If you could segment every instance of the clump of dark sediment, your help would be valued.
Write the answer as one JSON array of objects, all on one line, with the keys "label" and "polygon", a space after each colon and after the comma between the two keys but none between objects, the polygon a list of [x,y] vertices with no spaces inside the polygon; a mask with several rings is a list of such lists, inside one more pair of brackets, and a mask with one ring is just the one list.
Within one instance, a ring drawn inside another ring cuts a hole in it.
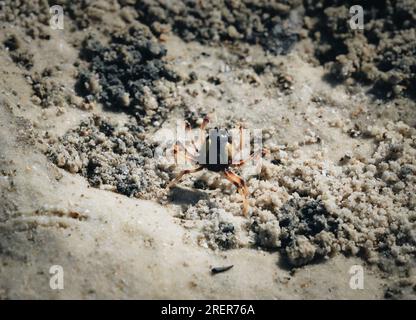
[{"label": "clump of dark sediment", "polygon": [[89,62],[89,69],[80,72],[76,88],[78,93],[88,100],[98,100],[106,107],[112,110],[124,112],[134,115],[141,125],[151,125],[156,128],[163,122],[171,109],[179,105],[182,101],[177,97],[175,83],[180,79],[167,65],[163,58],[166,54],[166,49],[156,41],[150,31],[145,27],[134,25],[126,32],[114,33],[108,44],[103,44],[92,35],[83,42],[80,57]]},{"label": "clump of dark sediment", "polygon": [[6,0],[0,2],[0,21],[3,23],[22,27],[25,33],[33,39],[40,38],[46,40],[50,38],[49,22],[50,18],[49,7],[48,1],[39,0],[29,1],[24,1]]},{"label": "clump of dark sediment", "polygon": [[[388,0],[374,1],[327,1],[307,0],[305,4],[306,13],[305,24],[313,43],[315,55],[319,62],[327,65],[330,78],[351,85],[357,82],[369,85],[372,93],[379,97],[385,98],[406,95],[414,96],[416,85],[416,2],[412,0],[404,0],[392,1]],[[349,11],[352,5],[361,5],[364,10],[364,30],[352,29],[349,24],[352,16]]]},{"label": "clump of dark sediment", "polygon": [[167,29],[171,29],[185,41],[191,41],[195,40],[204,43],[219,44],[225,41],[234,42],[242,42],[261,45],[265,50],[277,54],[287,54],[298,39],[298,28],[301,23],[299,12],[301,1],[293,0],[278,1],[260,0],[254,1],[250,0],[236,1],[219,0],[211,1],[182,1],[178,0],[170,1],[160,0],[156,1],[146,0],[137,2],[136,6],[139,14],[139,20],[150,26],[154,34],[162,34]]},{"label": "clump of dark sediment", "polygon": [[146,142],[136,123],[128,123],[124,125],[117,125],[109,120],[98,117],[94,117],[87,121],[82,122],[78,127],[68,132],[55,143],[51,144],[47,152],[48,157],[58,166],[72,173],[78,173],[85,177],[92,186],[103,189],[114,191],[127,196],[134,196],[146,198],[146,193],[155,194],[153,189],[158,187],[168,179],[167,175],[155,169],[152,146]]},{"label": "clump of dark sediment", "polygon": [[9,54],[13,62],[18,65],[28,70],[32,69],[32,68],[34,64],[33,54],[29,48],[20,46],[18,39],[15,35],[11,35],[3,44],[5,48],[9,51]]},{"label": "clump of dark sediment", "polygon": [[332,244],[334,243],[339,225],[337,219],[329,214],[323,203],[317,200],[310,200],[302,198],[294,198],[284,204],[279,213],[279,222],[281,230],[281,236],[280,238],[282,250],[292,265],[297,266],[305,264],[317,259],[329,256],[336,250]]},{"label": "clump of dark sediment", "polygon": [[288,72],[286,67],[283,63],[277,64],[270,62],[263,63],[257,63],[252,66],[253,69],[257,75],[261,75],[265,77],[270,78],[267,85],[272,88],[278,88],[280,93],[285,94],[291,94],[293,91],[293,87],[294,81],[292,76]]}]

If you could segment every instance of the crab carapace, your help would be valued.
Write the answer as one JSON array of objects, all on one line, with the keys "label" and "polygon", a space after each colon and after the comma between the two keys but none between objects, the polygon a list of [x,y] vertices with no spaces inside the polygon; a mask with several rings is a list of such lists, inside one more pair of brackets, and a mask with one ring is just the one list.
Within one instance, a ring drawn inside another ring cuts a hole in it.
[{"label": "crab carapace", "polygon": [[[206,134],[206,127],[209,122],[208,117],[205,117],[202,122],[200,128],[199,140],[197,144],[192,138],[191,143],[194,152],[190,152],[182,143],[176,142],[174,146],[174,154],[176,158],[180,150],[184,151],[186,159],[194,164],[194,168],[184,170],[180,172],[174,180],[169,183],[167,187],[170,188],[181,180],[184,175],[197,172],[206,169],[210,171],[221,173],[225,178],[235,185],[238,191],[243,196],[243,215],[248,216],[249,206],[247,197],[249,192],[245,180],[233,172],[231,168],[236,168],[242,166],[252,159],[260,155],[264,155],[266,150],[262,149],[260,153],[253,153],[246,159],[237,161],[233,161],[235,153],[233,149],[232,138],[227,129],[216,129],[210,130],[209,134]],[[244,146],[243,127],[239,125],[240,135],[239,146],[237,152],[241,152]],[[188,124],[185,129],[190,132],[191,128]]]}]

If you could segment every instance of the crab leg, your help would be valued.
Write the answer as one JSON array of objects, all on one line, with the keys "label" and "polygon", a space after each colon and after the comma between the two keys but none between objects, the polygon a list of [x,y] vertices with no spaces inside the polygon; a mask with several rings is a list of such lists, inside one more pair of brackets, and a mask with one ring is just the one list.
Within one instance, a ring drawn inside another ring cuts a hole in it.
[{"label": "crab leg", "polygon": [[243,128],[243,127],[240,123],[239,128],[240,134],[239,149],[240,159],[242,158],[242,154],[244,145]]},{"label": "crab leg", "polygon": [[233,157],[233,163],[238,160],[239,161],[241,162],[243,158],[243,152],[245,140],[244,133],[244,128],[242,124],[239,124],[238,128],[239,132],[239,143],[237,147],[235,152],[232,153]]},{"label": "crab leg", "polygon": [[167,186],[168,190],[170,188],[180,181],[184,175],[197,172],[202,170],[204,168],[201,166],[190,169],[187,169],[180,172],[175,179],[170,182]]},{"label": "crab leg", "polygon": [[242,166],[248,162],[249,161],[253,160],[254,158],[258,158],[258,157],[266,155],[269,151],[267,149],[263,148],[260,152],[253,153],[246,159],[241,160],[235,163],[230,164],[231,167],[238,167]]},{"label": "crab leg", "polygon": [[190,124],[187,122],[185,126],[186,133],[187,137],[191,136],[191,143],[192,147],[197,154],[199,152],[199,148],[197,146],[195,142],[194,137],[192,134],[192,132]]},{"label": "crab leg", "polygon": [[249,192],[245,183],[244,179],[243,179],[233,172],[228,170],[224,171],[224,174],[227,180],[228,180],[236,186],[238,191],[243,197],[243,212],[244,216],[247,216],[249,207],[248,201],[247,197]]},{"label": "crab leg", "polygon": [[200,126],[199,144],[199,146],[198,151],[203,146],[206,135],[205,132],[206,127],[209,122],[209,119],[207,115],[203,120]]},{"label": "crab leg", "polygon": [[185,157],[186,159],[192,161],[190,162],[196,163],[197,161],[196,157],[190,152],[189,152],[183,144],[179,142],[176,142],[174,146],[174,150],[173,150],[175,158],[175,161],[178,162],[177,159],[178,161],[177,157],[180,150],[181,148],[185,153]]}]

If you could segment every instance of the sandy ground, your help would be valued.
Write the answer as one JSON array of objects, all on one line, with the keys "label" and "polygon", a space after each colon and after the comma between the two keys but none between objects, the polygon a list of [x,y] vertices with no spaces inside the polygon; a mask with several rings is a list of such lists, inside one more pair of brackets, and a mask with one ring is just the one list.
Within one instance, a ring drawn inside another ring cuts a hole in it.
[{"label": "sandy ground", "polygon": [[[366,269],[365,290],[350,290],[348,269],[355,264],[363,264],[359,259],[349,259],[339,256],[323,264],[309,266],[297,270],[295,274],[279,266],[279,254],[249,249],[240,249],[223,252],[215,252],[191,242],[192,231],[180,226],[180,220],[173,217],[172,211],[153,202],[127,198],[111,192],[90,188],[83,178],[63,172],[49,163],[42,154],[27,147],[27,142],[17,142],[19,128],[23,125],[6,110],[1,125],[3,153],[2,163],[4,170],[15,170],[12,190],[8,186],[7,178],[2,177],[2,188],[13,193],[13,197],[3,193],[3,208],[9,208],[2,217],[2,261],[1,278],[2,298],[83,298],[197,298],[266,299],[311,298],[381,298],[383,286],[386,282],[372,268]],[[51,290],[49,286],[49,267],[57,264],[64,267],[65,285],[64,290]],[[210,274],[210,267],[234,264],[232,271],[214,276]],[[55,181],[57,175],[62,175],[59,182]]]},{"label": "sandy ground", "polygon": [[[140,139],[129,129],[132,139],[156,144],[161,142],[163,130],[172,128],[188,112],[209,113],[213,126],[230,127],[242,122],[248,128],[264,130],[264,145],[272,151],[264,160],[261,175],[253,175],[248,168],[238,173],[246,178],[250,192],[250,217],[241,214],[241,197],[236,194],[234,187],[215,173],[205,172],[186,178],[170,194],[165,185],[181,168],[147,158],[138,179],[149,180],[143,191],[126,197],[111,181],[95,186],[87,172],[87,165],[98,146],[88,147],[79,130],[80,124],[98,116],[120,129],[138,120],[128,112],[110,110],[99,101],[89,102],[75,88],[80,68],[89,64],[79,59],[81,41],[91,33],[104,43],[109,41],[108,30],[125,30],[132,24],[111,7],[104,8],[103,27],[91,26],[86,29],[49,30],[50,39],[28,39],[23,26],[6,26],[0,34],[2,43],[13,34],[23,42],[18,50],[29,47],[33,66],[29,70],[12,59],[14,53],[7,49],[0,51],[0,147],[0,299],[120,298],[237,299],[356,299],[414,298],[415,207],[415,101],[404,97],[394,100],[379,100],[367,95],[365,86],[355,87],[353,93],[346,86],[326,81],[324,67],[311,62],[309,38],[298,42],[289,54],[281,56],[266,53],[259,45],[206,45],[196,41],[186,42],[173,32],[169,32],[162,38],[168,54],[162,59],[182,80],[173,85],[173,93],[156,102],[172,106],[160,125],[146,124]],[[325,223],[336,221],[336,231],[326,228],[321,232],[303,233],[296,223],[288,245],[282,216],[294,201],[302,206],[304,201],[318,201],[324,207]],[[53,87],[45,85],[46,97],[39,97],[29,79],[56,65],[60,67],[46,78],[51,80]],[[49,268],[53,265],[64,267],[64,290],[51,290]],[[364,289],[350,289],[350,268],[355,265],[364,267]],[[111,161],[104,163],[110,167],[125,160],[122,155],[110,153]],[[229,271],[213,275],[210,268],[233,265]],[[233,225],[231,234],[219,234],[224,223]],[[255,71],[258,65],[272,65],[265,73]],[[207,187],[201,190],[195,188],[194,181],[202,181]],[[57,97],[45,106],[41,102],[52,96]],[[399,174],[407,167],[407,179]],[[86,128],[95,132],[96,128],[90,124]],[[190,81],[192,71],[198,79]],[[72,26],[75,22],[68,19],[67,25]]]}]

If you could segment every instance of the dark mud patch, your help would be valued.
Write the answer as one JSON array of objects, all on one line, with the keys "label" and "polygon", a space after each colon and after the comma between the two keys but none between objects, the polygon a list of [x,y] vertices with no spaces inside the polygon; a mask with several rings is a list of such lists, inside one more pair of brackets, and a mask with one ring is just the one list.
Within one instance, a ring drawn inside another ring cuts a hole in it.
[{"label": "dark mud patch", "polygon": [[160,35],[167,29],[171,29],[185,41],[198,41],[202,43],[220,44],[226,41],[231,42],[242,42],[261,45],[265,50],[277,54],[287,54],[298,39],[298,27],[300,23],[300,16],[298,11],[300,7],[300,1],[260,1],[228,1],[224,0],[208,1],[181,1],[177,0],[171,1],[153,1],[147,0],[137,2],[136,7],[138,11],[140,21],[150,26],[153,32]]},{"label": "dark mud patch", "polygon": [[312,199],[305,197],[295,197],[290,200],[281,207],[277,215],[277,220],[264,223],[255,220],[251,227],[254,232],[257,236],[257,244],[267,249],[279,249],[283,254],[286,265],[293,267],[297,267],[308,264],[331,255],[336,251],[336,236],[339,225],[337,218],[333,217],[327,210],[321,201]]},{"label": "dark mud patch", "polygon": [[176,91],[175,82],[179,81],[179,77],[174,72],[168,68],[167,63],[162,59],[166,54],[166,49],[155,40],[150,32],[145,27],[133,26],[126,32],[113,34],[107,46],[93,36],[89,37],[83,42],[80,57],[89,62],[89,69],[80,72],[76,87],[77,93],[89,100],[97,100],[110,110],[124,112],[134,115],[141,125],[152,125],[157,128],[162,124],[170,110],[180,104],[180,99],[176,97]]},{"label": "dark mud patch", "polygon": [[[327,78],[334,82],[343,83],[351,86],[359,82],[370,86],[370,92],[381,98],[399,97],[404,95],[415,98],[416,80],[416,2],[409,0],[392,1],[388,0],[374,1],[325,1],[309,0],[304,3],[306,13],[305,24],[309,31],[309,35],[312,40],[314,48],[314,54],[320,64],[327,65],[329,72]],[[350,28],[349,21],[351,17],[349,10],[352,5],[361,5],[364,10],[364,30],[354,30]]]},{"label": "dark mud patch", "polygon": [[49,21],[50,17],[48,1],[41,0],[25,1],[6,0],[0,2],[0,19],[1,23],[18,26],[20,26],[28,36],[32,39],[40,38],[46,40],[50,39],[49,30]]},{"label": "dark mud patch", "polygon": [[15,64],[20,66],[27,70],[31,70],[34,65],[33,53],[27,45],[23,44],[20,37],[12,33],[7,36],[3,43],[4,48],[9,52],[10,57]]},{"label": "dark mud patch", "polygon": [[153,147],[147,143],[141,134],[137,124],[131,123],[121,126],[100,117],[95,117],[87,121],[83,122],[76,128],[68,132],[55,143],[51,145],[47,153],[48,157],[59,167],[63,168],[72,173],[78,173],[87,179],[91,186],[120,193],[129,197],[134,196],[145,198],[147,193],[154,194],[154,189],[160,187],[168,179],[168,175],[155,169],[153,162]]},{"label": "dark mud patch", "polygon": [[285,254],[292,265],[298,266],[329,255],[335,251],[331,248],[331,244],[336,237],[336,233],[339,227],[337,219],[331,216],[322,202],[315,200],[305,200],[301,198],[299,199],[292,199],[281,208],[279,223],[281,228],[281,246]]}]

